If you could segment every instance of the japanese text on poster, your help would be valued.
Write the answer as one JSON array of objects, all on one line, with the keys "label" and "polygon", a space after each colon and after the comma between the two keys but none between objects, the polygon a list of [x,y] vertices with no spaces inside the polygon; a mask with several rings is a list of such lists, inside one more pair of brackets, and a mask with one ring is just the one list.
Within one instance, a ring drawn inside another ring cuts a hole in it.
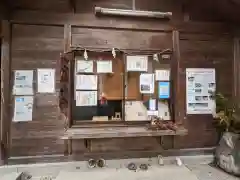
[{"label": "japanese text on poster", "polygon": [[97,90],[97,76],[95,75],[76,75],[76,89],[79,90]]},{"label": "japanese text on poster", "polygon": [[140,75],[140,92],[143,94],[153,94],[154,92],[154,74],[150,74],[144,73]]},{"label": "japanese text on poster", "polygon": [[100,73],[112,73],[112,61],[97,61],[97,72]]},{"label": "japanese text on poster", "polygon": [[198,68],[200,69],[188,68],[190,69],[186,69],[186,100],[187,114],[211,114],[214,112],[215,102],[212,96],[216,89],[215,73],[215,69],[210,69]]},{"label": "japanese text on poster", "polygon": [[76,91],[76,106],[96,106],[97,104],[97,91]]},{"label": "japanese text on poster", "polygon": [[20,97],[15,97],[14,114],[13,121],[15,122],[32,121],[33,104],[33,96],[18,96]]},{"label": "japanese text on poster", "polygon": [[55,69],[38,69],[37,71],[38,75],[37,73],[38,79],[38,92],[41,93],[54,93],[55,91]]},{"label": "japanese text on poster", "polygon": [[159,99],[166,99],[170,98],[170,82],[159,82],[158,85]]},{"label": "japanese text on poster", "polygon": [[140,72],[138,71],[147,72],[148,70],[148,56],[127,56],[127,71],[135,71]]},{"label": "japanese text on poster", "polygon": [[169,81],[170,79],[170,70],[166,69],[161,69],[163,70],[156,70],[155,73],[155,77],[156,81]]},{"label": "japanese text on poster", "polygon": [[33,70],[16,70],[14,74],[14,79],[13,94],[16,95],[33,95]]},{"label": "japanese text on poster", "polygon": [[93,61],[89,60],[88,61],[86,60],[77,60],[76,63],[76,72],[79,73],[93,73]]}]

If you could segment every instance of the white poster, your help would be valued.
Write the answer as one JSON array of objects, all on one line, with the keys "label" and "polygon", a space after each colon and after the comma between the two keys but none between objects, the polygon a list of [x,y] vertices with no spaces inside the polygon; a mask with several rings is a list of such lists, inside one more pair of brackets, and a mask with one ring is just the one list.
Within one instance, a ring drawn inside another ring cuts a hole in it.
[{"label": "white poster", "polygon": [[77,60],[76,63],[76,72],[79,73],[93,73],[93,61],[91,60]]},{"label": "white poster", "polygon": [[154,74],[150,74],[144,73],[140,75],[140,92],[143,94],[153,94],[154,92],[154,83],[155,85],[154,78]]},{"label": "white poster", "polygon": [[55,69],[38,69],[37,72],[38,82],[38,86],[37,86],[39,94],[40,93],[54,93],[55,91]]},{"label": "white poster", "polygon": [[100,60],[102,61],[97,61],[97,73],[112,73],[112,61],[111,60],[107,61],[106,61]]},{"label": "white poster", "polygon": [[76,89],[79,90],[97,90],[97,76],[95,75],[76,75]]},{"label": "white poster", "polygon": [[28,121],[32,121],[33,104],[33,96],[18,96],[20,97],[15,97],[14,113],[13,122],[19,122]]},{"label": "white poster", "polygon": [[156,70],[155,73],[155,80],[158,81],[169,81],[170,79],[170,70],[166,69],[162,69],[160,70]]},{"label": "white poster", "polygon": [[16,95],[33,95],[33,70],[16,70],[14,74],[14,79],[13,94]]},{"label": "white poster", "polygon": [[156,99],[150,99],[149,102],[149,110],[152,111],[156,111],[157,107],[156,109]]},{"label": "white poster", "polygon": [[148,70],[148,56],[127,56],[127,71],[147,72]]},{"label": "white poster", "polygon": [[97,106],[97,91],[76,91],[76,106]]},{"label": "white poster", "polygon": [[197,69],[191,68],[187,69],[186,70],[186,100],[187,114],[211,114],[215,111],[214,106],[215,102],[212,97],[212,93],[214,93],[216,89],[215,70],[216,69],[209,69],[199,68]]}]

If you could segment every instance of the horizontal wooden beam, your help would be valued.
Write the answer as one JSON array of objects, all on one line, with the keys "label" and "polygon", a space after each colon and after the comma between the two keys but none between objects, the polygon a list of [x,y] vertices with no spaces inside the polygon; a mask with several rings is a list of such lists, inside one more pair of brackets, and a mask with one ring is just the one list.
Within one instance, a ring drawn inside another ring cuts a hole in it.
[{"label": "horizontal wooden beam", "polygon": [[73,26],[76,26],[90,28],[99,28],[120,29],[142,31],[166,31],[170,32],[177,28],[181,32],[206,33],[225,33],[230,32],[231,28],[227,25],[223,23],[212,23],[190,22],[185,23],[181,22],[167,22],[159,20],[146,20],[142,19],[138,20],[131,18],[125,18],[103,17],[95,17],[94,13],[90,14],[59,13],[46,12],[36,11],[27,11],[19,10],[12,13],[11,23],[24,24],[32,24],[47,25],[64,26],[64,24],[69,24]]},{"label": "horizontal wooden beam", "polygon": [[154,31],[170,31],[172,30],[172,26],[167,23],[156,23],[156,21],[138,21],[130,19],[118,19],[106,17],[95,17],[94,13],[90,14],[85,14],[63,13],[50,13],[35,11],[15,11],[13,14],[12,18],[12,22],[14,23],[25,24],[32,24],[53,25],[62,26],[65,24],[69,24],[73,26],[87,27],[94,28],[98,28],[131,29],[141,30]]}]

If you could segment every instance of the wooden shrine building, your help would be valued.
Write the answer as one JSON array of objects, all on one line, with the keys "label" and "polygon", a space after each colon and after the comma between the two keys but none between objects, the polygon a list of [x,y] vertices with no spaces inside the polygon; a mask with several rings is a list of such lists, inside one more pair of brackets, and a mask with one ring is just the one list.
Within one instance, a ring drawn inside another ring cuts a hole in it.
[{"label": "wooden shrine building", "polygon": [[[1,164],[9,164],[79,160],[97,157],[106,158],[141,157],[162,155],[166,156],[193,153],[211,153],[218,140],[217,132],[213,124],[213,119],[209,110],[211,97],[208,93],[211,88],[231,97],[239,98],[239,60],[240,56],[239,41],[240,36],[238,28],[240,3],[236,0],[210,0],[206,1],[186,0],[175,1],[171,0],[52,0],[1,0],[0,5],[1,91],[0,148]],[[160,124],[161,129],[151,129],[153,116],[161,120],[153,121]],[[195,82],[193,96],[190,92],[191,82]],[[196,92],[202,95],[195,96]],[[206,91],[205,85],[209,86]]]}]

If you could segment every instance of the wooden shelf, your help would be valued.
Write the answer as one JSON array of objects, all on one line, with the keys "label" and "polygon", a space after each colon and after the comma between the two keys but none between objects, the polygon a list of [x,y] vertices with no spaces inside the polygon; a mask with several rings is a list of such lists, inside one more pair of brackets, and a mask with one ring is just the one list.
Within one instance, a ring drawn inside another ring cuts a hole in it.
[{"label": "wooden shelf", "polygon": [[61,139],[90,139],[111,138],[132,137],[145,137],[170,136],[180,135],[182,136],[187,134],[187,130],[183,127],[178,127],[180,128],[176,131],[168,130],[150,130],[145,127],[139,127],[115,127],[109,128],[111,127],[101,128],[69,128]]}]

